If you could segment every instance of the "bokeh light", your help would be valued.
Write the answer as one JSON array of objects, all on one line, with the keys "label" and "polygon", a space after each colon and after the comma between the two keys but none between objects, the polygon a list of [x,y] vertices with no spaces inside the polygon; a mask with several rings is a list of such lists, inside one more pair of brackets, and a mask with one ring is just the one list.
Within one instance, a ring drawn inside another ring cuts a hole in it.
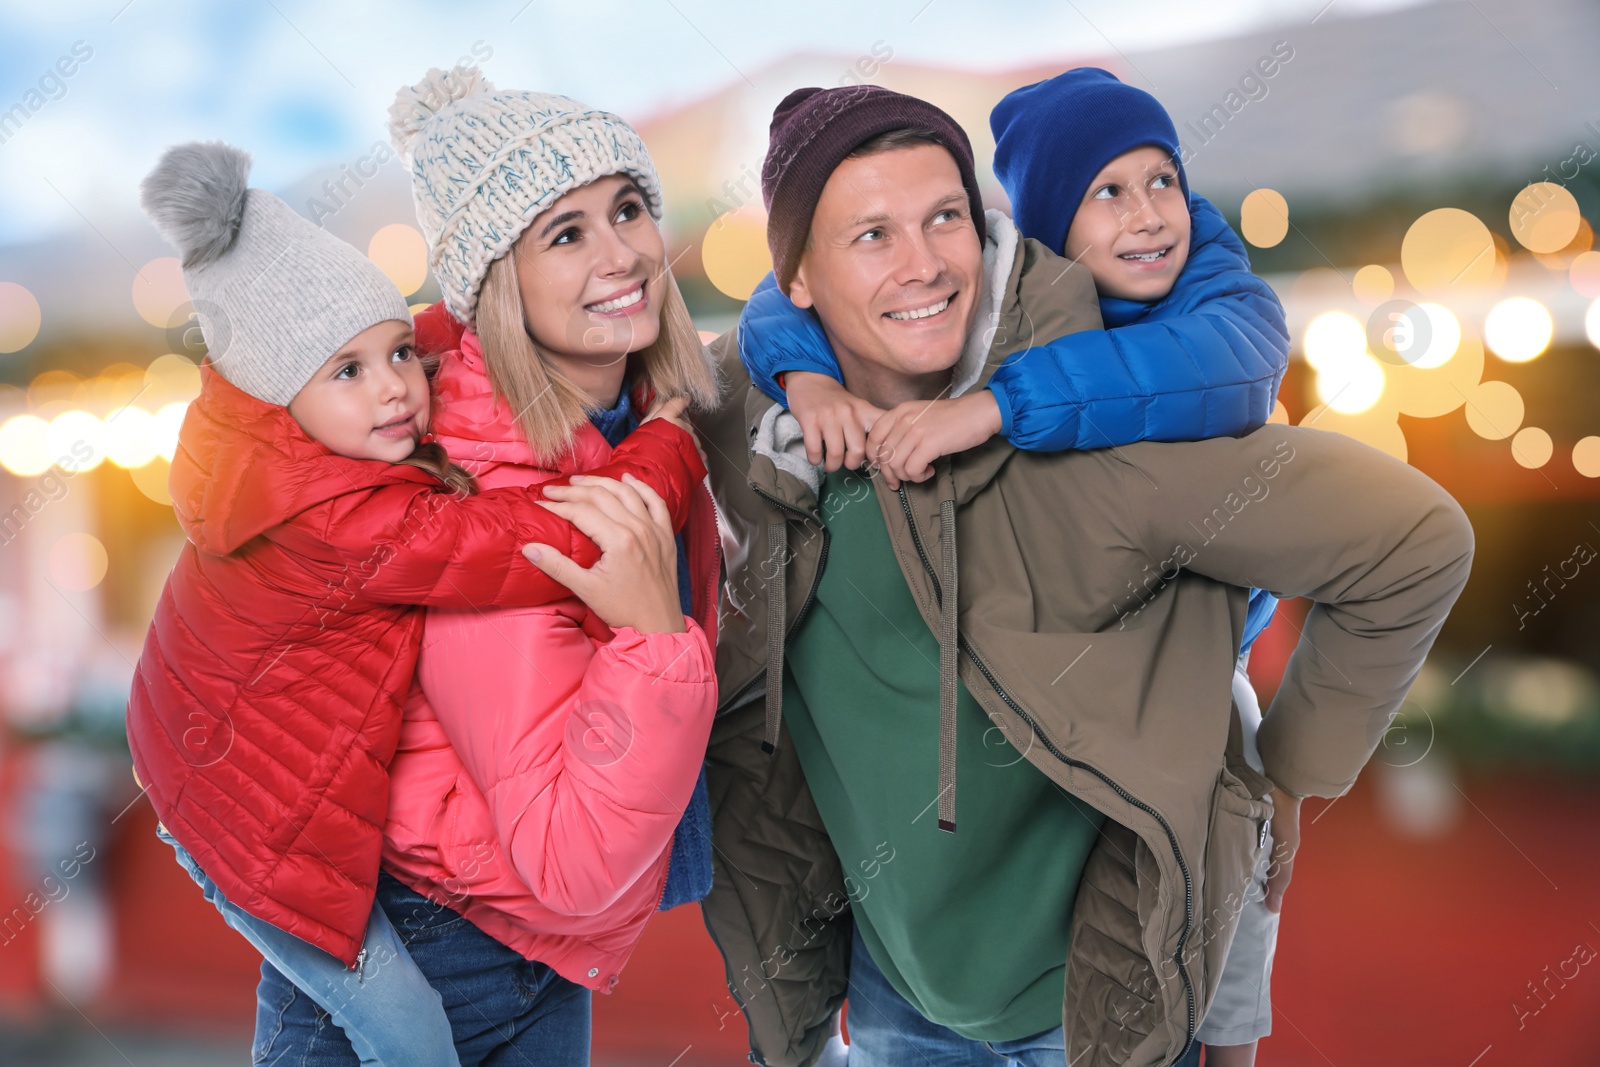
[{"label": "bokeh light", "polygon": [[1542,468],[1553,456],[1553,440],[1548,432],[1539,427],[1523,427],[1513,437],[1511,443],[1513,458],[1521,465],[1530,469]]},{"label": "bokeh light", "polygon": [[1497,303],[1486,316],[1484,327],[1485,343],[1498,357],[1508,362],[1526,362],[1535,358],[1546,350],[1553,336],[1554,324],[1549,312],[1540,302],[1528,297],[1512,297]]},{"label": "bokeh light", "polygon": [[1446,294],[1454,289],[1484,286],[1492,279],[1495,269],[1495,246],[1488,227],[1472,213],[1456,208],[1441,208],[1427,212],[1416,220],[1407,231],[1401,245],[1401,266],[1413,288],[1426,295],[1437,296]]},{"label": "bokeh light", "polygon": [[200,368],[184,356],[168,354],[158,357],[149,364],[144,373],[145,392],[140,397],[141,403],[153,407],[179,400],[186,402],[199,395],[200,388]]},{"label": "bokeh light", "polygon": [[94,469],[106,458],[102,439],[104,426],[94,415],[79,409],[71,409],[60,414],[50,421],[46,444],[54,462],[65,471],[80,472]]},{"label": "bokeh light", "polygon": [[1518,391],[1508,383],[1500,381],[1487,381],[1480,384],[1467,395],[1466,416],[1469,427],[1483,438],[1498,440],[1511,436],[1521,425],[1525,411],[1523,399]]},{"label": "bokeh light", "polygon": [[1573,289],[1581,295],[1588,298],[1600,298],[1600,251],[1585,251],[1574,258],[1569,269],[1569,279]]},{"label": "bokeh light", "polygon": [[425,239],[415,227],[404,223],[395,223],[379,228],[369,243],[367,255],[394,283],[401,293],[408,296],[420,289],[427,277],[428,251]]},{"label": "bokeh light", "polygon": [[32,477],[42,474],[54,464],[55,456],[50,452],[47,442],[50,424],[33,414],[21,414],[0,425],[0,466],[20,477]]},{"label": "bokeh light", "polygon": [[150,325],[163,329],[172,325],[175,313],[190,300],[183,279],[181,261],[175,257],[161,257],[146,263],[134,277],[131,289],[132,301],[140,317]]},{"label": "bokeh light", "polygon": [[1570,244],[1579,231],[1581,216],[1577,201],[1565,187],[1548,181],[1529,184],[1514,198],[1509,213],[1511,233],[1525,248],[1537,253],[1555,253]]},{"label": "bokeh light", "polygon": [[1358,301],[1369,307],[1377,307],[1393,295],[1395,284],[1392,273],[1382,265],[1370,264],[1357,271],[1352,280],[1352,293]]},{"label": "bokeh light", "polygon": [[65,589],[82,592],[95,588],[104,578],[108,568],[108,558],[105,546],[95,537],[85,532],[73,532],[60,537],[50,548],[47,559],[47,570],[52,582]]},{"label": "bokeh light", "polygon": [[1485,356],[1481,340],[1474,334],[1463,332],[1455,354],[1439,367],[1425,368],[1404,364],[1387,366],[1385,370],[1387,379],[1386,392],[1399,412],[1414,417],[1432,418],[1450,413],[1464,404],[1469,393],[1476,388],[1482,376]]},{"label": "bokeh light", "polygon": [[144,496],[160,505],[169,507],[173,504],[168,489],[170,473],[170,464],[167,459],[158,457],[150,463],[134,469],[129,472],[135,485]]},{"label": "bokeh light", "polygon": [[1280,243],[1288,233],[1289,219],[1287,201],[1281,193],[1269,188],[1252,190],[1244,199],[1241,206],[1241,231],[1245,239],[1257,247],[1272,247]]},{"label": "bokeh light", "polygon": [[173,402],[162,407],[155,413],[153,439],[155,448],[158,455],[170,462],[175,454],[178,442],[179,431],[188,407],[187,402]]},{"label": "bokeh light", "polygon": [[1342,414],[1357,414],[1372,408],[1382,395],[1386,383],[1382,365],[1369,354],[1363,353],[1325,369],[1319,368],[1314,385],[1319,398],[1331,409]]},{"label": "bokeh light", "polygon": [[720,216],[707,230],[701,248],[702,263],[708,279],[723,293],[736,300],[747,300],[762,277],[772,269],[770,250],[767,243],[765,213],[755,206],[747,206]]},{"label": "bokeh light", "polygon": [[38,334],[42,320],[40,306],[31,291],[19,284],[12,282],[0,282],[0,353],[10,353],[18,351],[30,344]]},{"label": "bokeh light", "polygon": [[154,459],[158,453],[156,417],[144,408],[130,405],[113,413],[103,424],[102,437],[106,457],[115,465],[127,469],[140,467]]},{"label": "bokeh light", "polygon": [[1596,299],[1586,311],[1584,320],[1586,336],[1593,346],[1600,350],[1600,299]]},{"label": "bokeh light", "polygon": [[1367,337],[1364,325],[1350,313],[1339,311],[1329,311],[1316,316],[1307,326],[1302,345],[1307,362],[1318,371],[1330,370],[1365,354],[1367,349]]},{"label": "bokeh light", "polygon": [[1572,452],[1572,464],[1579,474],[1588,478],[1600,478],[1600,436],[1591,435],[1580,439],[1574,446]]}]

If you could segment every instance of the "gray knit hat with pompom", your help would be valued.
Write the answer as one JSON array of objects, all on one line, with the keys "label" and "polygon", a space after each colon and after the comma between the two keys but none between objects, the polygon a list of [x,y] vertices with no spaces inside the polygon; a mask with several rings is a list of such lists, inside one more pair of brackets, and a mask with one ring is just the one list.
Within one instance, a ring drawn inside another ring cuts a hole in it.
[{"label": "gray knit hat with pompom", "polygon": [[295,213],[282,199],[247,186],[251,158],[235,147],[217,142],[186,144],[170,148],[140,186],[142,207],[165,238],[179,250],[186,286],[206,340],[209,360],[223,377],[244,392],[272,404],[287,405],[331,355],[366,328],[386,320],[412,321],[405,299],[390,279],[363,254]]},{"label": "gray knit hat with pompom", "polygon": [[409,163],[418,222],[429,245],[430,265],[448,308],[462,323],[473,323],[479,291],[490,264],[508,250],[531,221],[567,192],[611,174],[626,173],[634,179],[653,218],[662,219],[660,179],[638,133],[620,117],[555,94],[496,90],[477,68],[460,64],[449,72],[432,68],[419,83],[400,89],[389,112],[392,145]]}]

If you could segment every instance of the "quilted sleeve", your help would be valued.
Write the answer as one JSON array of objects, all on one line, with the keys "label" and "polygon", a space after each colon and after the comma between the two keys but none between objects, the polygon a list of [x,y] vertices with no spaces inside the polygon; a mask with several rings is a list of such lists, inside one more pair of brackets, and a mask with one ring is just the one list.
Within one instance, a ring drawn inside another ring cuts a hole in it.
[{"label": "quilted sleeve", "polygon": [[774,276],[770,271],[758,285],[741,314],[737,329],[738,352],[752,382],[765,394],[780,403],[786,403],[785,391],[775,379],[778,374],[798,370],[825,374],[842,383],[842,376],[836,358],[815,314],[809,310],[796,307],[776,285]]},{"label": "quilted sleeve", "polygon": [[[565,478],[526,487],[494,489],[471,497],[457,497],[438,488],[412,483],[386,486],[341,497],[329,511],[323,535],[339,561],[338,573],[330,579],[332,601],[463,607],[534,606],[572,595],[523,558],[520,547],[531,542],[547,543],[586,567],[599,559],[599,549],[575,527],[536,503],[551,485],[565,484]],[[654,420],[639,427],[613,453],[607,465],[587,473],[616,478],[630,472],[663,494],[676,530],[686,524],[693,491],[706,474],[692,436],[665,420]]]},{"label": "quilted sleeve", "polygon": [[1197,196],[1194,203],[1194,242],[1189,260],[1173,292],[1153,307],[1140,307],[1138,320],[1118,326],[1114,315],[1106,314],[1112,329],[1077,332],[1011,355],[988,383],[1002,410],[1002,434],[1018,447],[1035,451],[1100,448],[1143,440],[1174,441],[1238,435],[1260,427],[1269,417],[1287,365],[1289,344],[1284,309],[1268,285],[1251,273],[1244,248],[1215,207]]}]

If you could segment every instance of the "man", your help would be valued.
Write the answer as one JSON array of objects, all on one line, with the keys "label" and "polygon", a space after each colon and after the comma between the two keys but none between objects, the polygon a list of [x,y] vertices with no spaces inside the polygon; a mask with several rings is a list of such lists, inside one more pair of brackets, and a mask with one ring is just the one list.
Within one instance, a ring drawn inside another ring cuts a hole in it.
[{"label": "man", "polygon": [[[1274,425],[1242,438],[1058,454],[1019,453],[1001,438],[937,463],[933,479],[890,491],[881,480],[811,467],[795,420],[748,386],[730,333],[714,346],[734,384],[734,402],[703,426],[719,503],[734,536],[718,665],[723,700],[708,759],[718,873],[704,913],[748,1022],[757,1062],[805,1065],[817,1057],[848,992],[852,1062],[1172,1064],[1187,1048],[1212,996],[1277,786],[1287,798],[1345,792],[1387,727],[1467,576],[1473,537],[1459,506],[1419,472],[1340,436]],[[1100,323],[1092,281],[980,204],[966,135],[938,108],[873,86],[791,93],[776,111],[763,185],[777,282],[794,302],[817,312],[851,392],[906,420],[939,396],[964,396],[1012,351]],[[1229,685],[1251,585],[1318,601],[1259,738],[1265,779],[1243,761]]]}]

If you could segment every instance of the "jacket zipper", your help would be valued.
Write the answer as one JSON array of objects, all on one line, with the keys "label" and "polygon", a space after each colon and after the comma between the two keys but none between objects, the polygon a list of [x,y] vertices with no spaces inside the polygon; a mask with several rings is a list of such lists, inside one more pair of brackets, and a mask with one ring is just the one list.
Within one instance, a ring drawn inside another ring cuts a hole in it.
[{"label": "jacket zipper", "polygon": [[[799,612],[789,623],[785,637],[785,646],[791,641],[794,633],[814,602],[817,589],[826,564],[831,544],[831,534],[820,518],[779,500],[751,482],[751,489],[779,510],[817,524],[823,535],[823,545],[813,580]],[[743,686],[729,699],[722,702],[718,709],[719,712],[735,704],[764,678],[759,672],[751,681]]]},{"label": "jacket zipper", "polygon": [[[1182,959],[1183,951],[1192,928],[1193,894],[1192,879],[1170,824],[1151,806],[1139,800],[1119,784],[1091,765],[1069,757],[1052,743],[1034,720],[1005,690],[969,642],[957,632],[959,645],[971,658],[990,685],[1011,710],[1021,718],[1049,752],[1066,765],[1083,769],[1103,781],[1125,801],[1152,816],[1162,827],[1184,879],[1185,900],[1184,921],[1173,959],[1184,985],[1187,1002],[1186,1042],[1179,1058],[1188,1051],[1196,1028],[1194,988]],[[923,545],[906,490],[902,485],[898,493],[915,548],[942,607],[942,589]]]}]

